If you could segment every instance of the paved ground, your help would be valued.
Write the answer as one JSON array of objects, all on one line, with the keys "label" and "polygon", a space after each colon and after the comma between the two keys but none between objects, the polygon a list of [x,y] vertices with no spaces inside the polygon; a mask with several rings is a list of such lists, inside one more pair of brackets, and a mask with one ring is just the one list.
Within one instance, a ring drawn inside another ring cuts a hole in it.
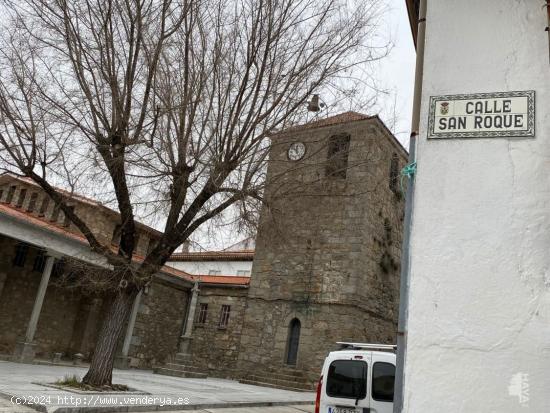
[{"label": "paved ground", "polygon": [[[296,405],[294,406],[260,407],[225,408],[196,410],[185,410],[175,411],[172,413],[251,413],[313,413],[314,409],[313,405]],[[35,413],[36,410],[23,406],[14,405],[11,401],[0,398],[0,413]],[[146,413],[156,413],[154,412],[143,412]]]},{"label": "paved ground", "polygon": [[0,413],[35,413],[36,411],[27,407],[23,406],[18,406],[7,400],[0,398]]},{"label": "paved ground", "polygon": [[[86,372],[85,368],[20,364],[0,361],[0,392],[3,398],[17,397],[21,400],[30,400],[45,405],[48,412],[69,412],[84,407],[118,407],[112,411],[143,411],[144,406],[151,406],[151,411],[164,410],[176,411],[181,410],[189,411],[193,408],[201,412],[205,411],[219,413],[247,412],[300,413],[296,408],[273,410],[261,406],[276,405],[294,405],[314,402],[315,393],[301,393],[241,384],[235,381],[220,379],[186,379],[157,375],[149,371],[135,370],[114,370],[113,382],[126,385],[139,391],[139,394],[129,394],[97,393],[92,395],[66,391],[44,386],[68,375],[76,374],[81,378]],[[250,405],[261,408],[258,410],[245,410]],[[17,413],[26,411],[18,410],[12,409],[5,412]],[[219,408],[242,406],[235,410],[223,409]],[[5,406],[0,405],[0,413],[4,413]],[[124,406],[135,407],[129,410]]]},{"label": "paved ground", "polygon": [[[314,409],[313,405],[296,405],[294,406],[260,407],[225,408],[196,410],[183,410],[172,412],[175,413],[252,413],[313,413]],[[0,398],[0,413],[35,413],[35,410],[25,406],[20,406],[14,405],[11,401]],[[154,412],[143,412],[146,413],[156,413]]]},{"label": "paved ground", "polygon": [[[179,411],[179,413],[314,413],[314,405],[296,405],[294,406],[263,407],[235,408],[207,409],[203,410],[196,410],[188,411],[190,410]],[[155,413],[153,412],[145,412],[148,413]],[[177,411],[172,413],[178,413]]]}]

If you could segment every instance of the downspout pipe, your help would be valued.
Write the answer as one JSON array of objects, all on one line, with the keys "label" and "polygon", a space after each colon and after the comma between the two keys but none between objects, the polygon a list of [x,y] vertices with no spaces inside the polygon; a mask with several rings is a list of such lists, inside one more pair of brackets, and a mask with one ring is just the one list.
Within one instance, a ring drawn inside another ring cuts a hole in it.
[{"label": "downspout pipe", "polygon": [[[409,180],[407,187],[406,196],[403,241],[403,247],[401,260],[399,316],[397,336],[397,354],[394,401],[393,413],[402,413],[404,404],[405,369],[407,342],[407,328],[409,300],[410,268],[410,236],[411,232],[414,201],[414,188],[415,176],[413,175]],[[427,0],[421,0],[420,2],[417,37],[417,49],[412,119],[409,146],[409,163],[416,162],[416,146],[419,132],[424,61]]]},{"label": "downspout pipe", "polygon": [[547,27],[545,29],[548,35],[549,45],[549,60],[550,58],[550,0],[546,0],[546,3],[544,7],[545,7],[547,11],[548,23]]}]

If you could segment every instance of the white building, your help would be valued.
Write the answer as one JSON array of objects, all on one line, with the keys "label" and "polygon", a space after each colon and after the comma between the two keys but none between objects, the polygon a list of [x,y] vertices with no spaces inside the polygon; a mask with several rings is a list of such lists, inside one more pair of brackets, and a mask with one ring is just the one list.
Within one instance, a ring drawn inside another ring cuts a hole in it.
[{"label": "white building", "polygon": [[196,275],[233,276],[246,277],[250,277],[254,255],[254,250],[255,242],[254,238],[248,238],[221,251],[187,252],[174,253],[166,264],[177,269]]},{"label": "white building", "polygon": [[[415,181],[410,247],[410,281],[408,319],[408,341],[405,362],[404,413],[457,412],[550,412],[550,73],[548,24],[550,17],[541,0],[428,0],[425,24],[426,32],[420,128],[416,148],[417,171]],[[473,116],[472,125],[459,121],[451,131],[444,127],[449,121],[436,122],[442,116]],[[414,28],[418,18],[418,1],[409,0],[408,4]],[[517,122],[504,124],[507,118],[495,119],[508,114],[518,115]],[[477,125],[475,116],[484,117]],[[416,50],[421,51],[420,37]]]}]

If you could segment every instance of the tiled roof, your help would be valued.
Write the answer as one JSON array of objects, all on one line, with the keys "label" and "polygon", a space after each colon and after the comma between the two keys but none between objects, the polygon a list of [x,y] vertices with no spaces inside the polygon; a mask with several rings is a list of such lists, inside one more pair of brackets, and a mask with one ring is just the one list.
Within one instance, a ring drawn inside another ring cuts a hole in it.
[{"label": "tiled roof", "polygon": [[240,285],[245,286],[249,285],[250,281],[250,276],[241,276],[213,275],[190,275],[191,279],[198,281],[205,284],[210,284],[233,285]]},{"label": "tiled roof", "polygon": [[376,117],[375,116],[371,116],[352,111],[348,111],[340,114],[317,120],[309,122],[304,124],[291,127],[280,132],[281,133],[293,132],[302,130],[306,130],[346,123],[371,119]]},{"label": "tiled roof", "polygon": [[63,227],[47,220],[47,219],[38,217],[29,212],[28,212],[21,208],[17,208],[12,205],[4,203],[0,203],[0,212],[15,218],[19,220],[24,221],[52,232],[83,243],[89,244],[84,236],[69,231]]},{"label": "tiled roof", "polygon": [[378,115],[371,116],[352,111],[348,111],[340,114],[304,124],[289,128],[288,128],[277,133],[275,135],[280,135],[318,128],[353,122],[368,120],[375,120],[387,132],[388,136],[402,153],[406,157],[408,156],[408,152],[388,128]]},{"label": "tiled roof", "polygon": [[[95,207],[100,208],[108,213],[117,216],[121,215],[116,211],[95,200],[54,186],[54,189],[61,194],[72,200]],[[15,180],[34,186],[40,189],[42,188],[30,178],[26,177],[17,176],[10,173],[2,173],[0,176],[0,180],[4,179],[8,179]],[[161,232],[147,225],[140,222],[136,222],[137,227],[151,233],[161,236]]]},{"label": "tiled roof", "polygon": [[[78,194],[66,190],[55,186],[53,187],[56,191],[64,195],[69,198],[94,206],[105,208],[113,212],[117,212],[105,206],[100,202],[91,198]],[[3,173],[1,176],[21,181],[34,186],[41,189],[41,188],[35,181],[28,177],[14,175],[10,173]]]},{"label": "tiled roof", "polygon": [[[89,245],[85,237],[67,230],[63,226],[57,225],[44,218],[38,217],[22,209],[9,204],[0,203],[0,214],[11,216],[17,220],[25,222],[80,243]],[[249,277],[206,276],[199,276],[199,281],[208,284],[223,284],[227,285],[232,284],[248,285]],[[192,282],[197,280],[197,276],[195,276],[169,266],[163,266],[160,271],[165,274],[184,279]],[[133,255],[134,262],[141,262],[146,258],[139,255]],[[226,278],[231,278],[235,280],[226,281]]]},{"label": "tiled roof", "polygon": [[254,258],[254,250],[242,250],[240,251],[215,251],[195,252],[175,253],[170,257],[169,261],[252,261]]}]

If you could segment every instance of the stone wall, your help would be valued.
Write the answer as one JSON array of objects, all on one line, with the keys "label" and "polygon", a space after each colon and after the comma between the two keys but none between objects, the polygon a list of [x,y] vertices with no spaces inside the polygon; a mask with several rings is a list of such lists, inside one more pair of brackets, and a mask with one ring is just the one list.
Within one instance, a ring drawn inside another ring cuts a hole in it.
[{"label": "stone wall", "polygon": [[[52,274],[41,311],[35,336],[37,347],[36,355],[40,358],[49,358],[53,352],[62,352],[69,356],[79,352],[89,358],[93,352],[98,331],[108,306],[108,300],[84,294],[82,290],[56,284],[56,276]],[[165,283],[155,278],[148,295],[144,297],[136,323],[136,333],[129,351],[134,365],[147,367],[162,362],[176,350],[187,305],[187,293],[174,278],[174,283]],[[12,263],[18,241],[5,237],[0,237],[0,330],[0,353],[12,353],[16,343],[24,337],[42,275],[41,271],[33,271],[33,263],[38,250],[30,247],[24,267],[15,267]],[[9,203],[19,211],[55,226],[56,233],[61,229],[70,238],[72,233],[81,236],[79,230],[66,220],[61,211],[56,211],[53,201],[42,202],[49,199],[39,187],[23,179],[17,179],[9,175],[1,175],[0,180],[0,202]],[[76,214],[85,222],[104,245],[111,245],[119,214],[83,197],[73,196],[67,202],[75,208]],[[139,239],[135,254],[145,255],[151,238],[159,237],[155,230],[137,223]],[[120,351],[124,337],[122,336],[118,346]]]},{"label": "stone wall", "polygon": [[166,283],[156,279],[151,285],[147,294],[142,296],[141,303],[139,307],[129,353],[131,367],[150,367],[164,363],[175,354],[187,311],[188,290],[184,290],[172,284]]},{"label": "stone wall", "polygon": [[287,351],[290,322],[295,318],[299,320],[301,325],[297,362],[292,368],[303,372],[312,386],[318,379],[325,358],[328,352],[336,349],[336,341],[387,343],[393,341],[394,322],[383,318],[355,306],[343,304],[304,304],[285,301],[272,302],[258,299],[250,299],[248,303],[245,328],[242,335],[239,361],[240,377],[244,377],[261,372],[277,372],[290,367],[285,364]]},{"label": "stone wall", "polygon": [[[24,338],[42,275],[40,271],[33,271],[33,264],[38,250],[29,248],[23,267],[14,266],[13,262],[17,241],[0,235],[0,269],[5,279],[0,292],[0,353],[11,354],[15,347],[16,342]],[[37,357],[48,358],[55,352],[61,352],[70,355],[75,351],[82,352],[87,350],[78,335],[73,336],[73,330],[81,328],[86,331],[81,337],[85,337],[89,341],[95,341],[95,334],[90,335],[89,326],[86,330],[87,314],[83,313],[82,308],[88,298],[82,295],[81,291],[68,289],[55,284],[56,278],[52,276],[46,292],[35,336]]]},{"label": "stone wall", "polygon": [[[237,375],[235,371],[239,352],[245,350],[240,348],[240,339],[242,331],[247,292],[247,288],[225,288],[201,286],[195,320],[198,320],[200,303],[208,304],[207,318],[205,324],[200,324],[195,321],[193,334],[193,339],[190,350],[193,357],[193,365],[199,367],[210,376],[219,377],[233,377]],[[219,324],[222,305],[230,305],[230,315],[227,327],[221,329]]]},{"label": "stone wall", "polygon": [[108,309],[109,301],[95,296],[81,295],[76,317],[76,321],[73,329],[69,346],[69,351],[66,355],[73,355],[79,353],[83,354],[86,360],[89,360],[93,354],[98,333],[106,313]]},{"label": "stone wall", "polygon": [[[377,118],[321,128],[301,130],[274,137],[270,158],[267,196],[269,208],[263,210],[259,230],[239,358],[239,370],[244,374],[256,369],[284,369],[289,325],[294,315],[301,320],[302,328],[297,369],[303,370],[312,380],[316,379],[324,357],[336,341],[349,340],[394,343],[397,323],[400,248],[404,203],[398,191],[391,191],[389,183],[391,156],[397,155],[400,169],[406,162],[406,153]],[[347,133],[351,137],[348,164],[345,178],[326,177],[328,143],[331,137]],[[305,142],[306,156],[299,162],[288,161],[287,153],[288,147],[295,141]]]},{"label": "stone wall", "polygon": [[[59,284],[56,276],[52,274],[44,300],[38,323],[34,341],[37,345],[36,356],[42,359],[51,359],[54,352],[60,352],[70,359],[75,353],[82,353],[88,360],[93,353],[98,332],[109,303],[100,297],[84,294],[81,290],[68,288]],[[155,279],[150,288],[148,294],[143,296],[136,321],[130,351],[131,365],[137,367],[148,367],[162,363],[176,352],[183,322],[186,316],[188,292],[175,284]],[[41,271],[33,271],[33,264],[38,250],[29,247],[24,266],[18,267],[13,265],[17,240],[0,236],[0,327],[0,353],[12,355],[17,341],[23,341],[42,275]],[[119,352],[124,338],[120,338]]]},{"label": "stone wall", "polygon": [[[6,202],[11,187],[16,187],[10,203],[28,213],[57,225],[68,232],[81,235],[80,231],[70,222],[66,222],[62,211],[57,211],[54,202],[36,185],[24,180],[18,180],[7,175],[2,175],[0,182],[0,202]],[[75,212],[88,226],[100,242],[110,246],[115,228],[120,219],[119,214],[93,201],[82,197],[74,196],[67,204],[74,206]],[[140,255],[145,255],[151,239],[157,239],[158,235],[154,230],[137,222],[137,233],[139,238],[135,252]],[[42,202],[46,198],[47,208],[41,213]],[[30,203],[36,193],[33,207]]]},{"label": "stone wall", "polygon": [[361,255],[366,259],[360,268],[368,277],[357,277],[353,302],[359,305],[369,303],[368,309],[374,313],[393,320],[397,323],[399,303],[399,281],[404,211],[404,195],[402,191],[406,190],[406,181],[402,186],[399,178],[396,183],[396,190],[392,191],[389,187],[388,175],[392,156],[398,154],[398,172],[407,164],[406,154],[395,147],[393,139],[387,130],[378,122],[368,128],[369,149],[372,155],[378,161],[368,169],[365,178],[368,190],[365,201],[366,208]]}]

